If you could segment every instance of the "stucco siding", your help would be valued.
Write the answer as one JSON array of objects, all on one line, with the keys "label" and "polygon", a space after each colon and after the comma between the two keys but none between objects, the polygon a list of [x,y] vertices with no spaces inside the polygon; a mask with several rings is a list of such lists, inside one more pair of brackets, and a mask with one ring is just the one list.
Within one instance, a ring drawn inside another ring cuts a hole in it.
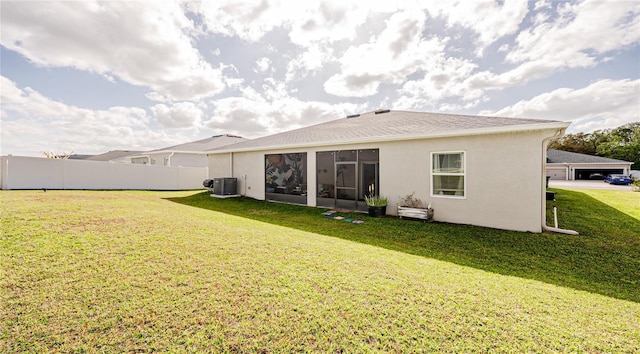
[{"label": "stucco siding", "polygon": [[[228,167],[231,156],[228,152],[209,156],[210,178],[231,176],[238,178],[238,191],[242,194],[262,201],[265,197],[265,154],[288,153],[307,153],[307,164],[308,205],[315,206],[317,190],[316,175],[316,152],[358,149],[379,149],[380,183],[380,193],[391,200],[386,213],[396,216],[396,208],[400,197],[413,192],[419,198],[434,208],[436,221],[474,225],[522,231],[541,232],[543,223],[541,211],[544,191],[543,167],[544,163],[542,141],[556,132],[548,130],[519,133],[512,133],[386,142],[247,152],[234,152],[232,172]],[[466,162],[466,188],[464,198],[431,196],[431,153],[436,152],[447,152],[464,151]]]},{"label": "stucco siding", "polygon": [[[195,167],[207,167],[208,163],[207,155],[195,154],[180,153],[176,153],[172,156],[167,156],[170,160],[170,166]],[[162,163],[162,161],[159,162]]]},{"label": "stucco siding", "polygon": [[428,203],[430,183],[429,185],[430,141],[421,140],[404,142],[384,143],[379,146],[380,168],[380,194],[387,196],[389,198],[390,204],[387,209],[388,214],[395,215],[397,203],[400,197],[415,192],[415,196]]},{"label": "stucco siding", "polygon": [[238,192],[243,195],[260,200],[265,200],[265,178],[264,153],[260,152],[244,152],[242,153],[233,153],[233,177],[236,177],[238,181]]},{"label": "stucco siding", "polygon": [[[380,155],[381,193],[390,197],[389,214],[395,215],[399,197],[415,191],[415,196],[432,205],[435,210],[435,220],[439,221],[535,232],[541,232],[541,215],[542,135],[534,133],[527,134],[507,134],[412,141],[389,143],[380,146]],[[430,195],[431,183],[430,158],[432,152],[446,152],[449,151],[464,151],[466,161],[466,190],[464,199]]]},{"label": "stucco siding", "polygon": [[231,157],[229,153],[220,154],[208,155],[208,162],[209,178],[217,178],[232,177],[231,170]]}]

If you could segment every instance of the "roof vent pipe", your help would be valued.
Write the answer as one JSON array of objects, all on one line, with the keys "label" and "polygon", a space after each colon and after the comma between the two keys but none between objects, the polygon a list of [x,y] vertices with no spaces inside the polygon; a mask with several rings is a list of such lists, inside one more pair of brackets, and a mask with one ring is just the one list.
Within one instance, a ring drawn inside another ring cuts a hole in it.
[{"label": "roof vent pipe", "polygon": [[388,109],[379,109],[374,112],[376,114],[381,114],[390,112],[390,110]]}]

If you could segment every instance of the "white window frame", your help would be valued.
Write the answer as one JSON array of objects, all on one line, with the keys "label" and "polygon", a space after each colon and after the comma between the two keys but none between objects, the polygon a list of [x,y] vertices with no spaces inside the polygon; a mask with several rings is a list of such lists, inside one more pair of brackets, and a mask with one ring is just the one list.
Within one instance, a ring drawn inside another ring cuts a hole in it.
[{"label": "white window frame", "polygon": [[[431,197],[438,198],[461,199],[466,199],[468,195],[467,184],[467,169],[466,167],[467,155],[466,151],[435,151],[431,152],[430,159],[430,193]],[[434,193],[434,176],[463,176],[463,195],[454,195],[438,194]],[[434,158],[438,155],[447,155],[450,154],[462,154],[462,172],[434,172]]]}]

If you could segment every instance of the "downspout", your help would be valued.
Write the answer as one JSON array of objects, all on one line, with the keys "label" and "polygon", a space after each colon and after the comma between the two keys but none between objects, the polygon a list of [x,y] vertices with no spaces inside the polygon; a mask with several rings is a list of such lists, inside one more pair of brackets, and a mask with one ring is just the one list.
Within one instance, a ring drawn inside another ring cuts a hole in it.
[{"label": "downspout", "polygon": [[[549,226],[546,223],[546,197],[543,197],[541,206],[542,220],[542,229],[545,231],[565,234],[572,235],[579,235],[578,231],[565,229]],[[556,133],[552,137],[544,139],[542,143],[543,158],[542,161],[543,171],[545,171],[544,175],[542,179],[542,190],[546,192],[546,154],[547,148],[550,142],[562,136],[564,131],[563,129],[558,129]]]},{"label": "downspout", "polygon": [[176,152],[171,152],[171,153],[167,158],[167,166],[171,166],[171,158],[174,154]]}]

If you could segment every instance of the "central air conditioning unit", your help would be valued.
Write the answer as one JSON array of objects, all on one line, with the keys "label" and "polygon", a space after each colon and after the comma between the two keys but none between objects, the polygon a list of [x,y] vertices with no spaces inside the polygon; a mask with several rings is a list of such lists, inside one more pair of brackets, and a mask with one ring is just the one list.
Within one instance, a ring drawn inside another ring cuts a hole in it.
[{"label": "central air conditioning unit", "polygon": [[213,195],[237,195],[237,178],[213,178]]}]

